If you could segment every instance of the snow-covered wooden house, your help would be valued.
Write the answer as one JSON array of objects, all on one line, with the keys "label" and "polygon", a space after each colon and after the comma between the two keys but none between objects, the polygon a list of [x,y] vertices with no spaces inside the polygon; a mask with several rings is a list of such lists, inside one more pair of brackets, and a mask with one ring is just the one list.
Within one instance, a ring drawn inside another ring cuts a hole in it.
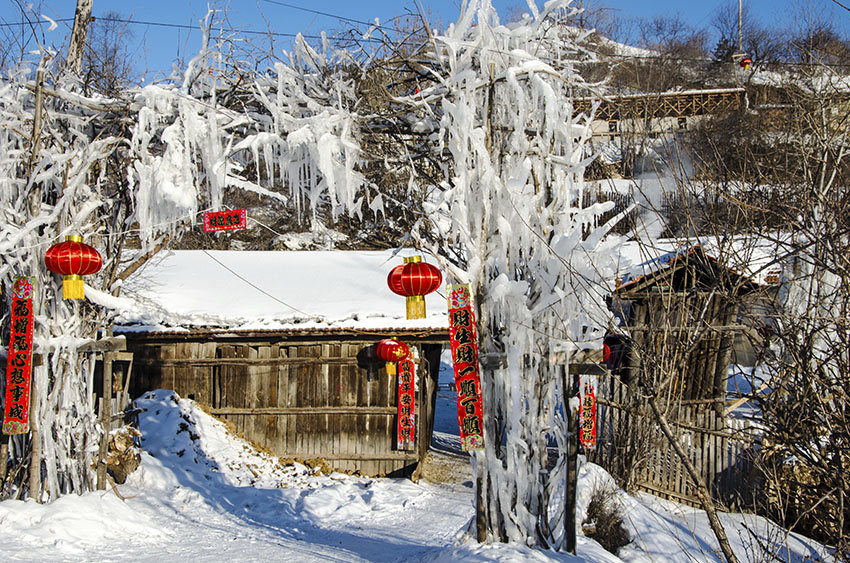
[{"label": "snow-covered wooden house", "polygon": [[[405,301],[387,288],[387,274],[403,260],[389,252],[239,252],[192,250],[172,252],[152,264],[123,289],[125,294],[146,305],[123,313],[118,330],[127,337],[128,349],[135,354],[131,385],[135,397],[147,389],[168,388],[207,407],[211,413],[232,423],[239,433],[283,458],[322,461],[335,469],[371,475],[410,476],[430,444],[441,348],[448,340],[446,304],[440,291],[426,296],[427,316],[420,320],[405,319]],[[374,345],[383,338],[395,338],[410,346],[418,357],[413,412],[416,431],[415,444],[401,448],[396,437],[399,415],[397,375],[388,373],[385,364],[374,355]]]},{"label": "snow-covered wooden house", "polygon": [[[689,244],[641,263],[619,279],[611,298],[611,308],[622,324],[607,338],[609,371],[602,375],[598,384],[599,408],[598,413],[599,443],[588,457],[621,478],[627,486],[697,506],[697,493],[680,460],[653,417],[646,403],[646,396],[654,396],[680,442],[717,502],[728,507],[738,506],[749,487],[750,469],[747,460],[753,446],[753,434],[741,430],[751,425],[733,411],[742,404],[739,397],[755,389],[754,382],[737,374],[745,343],[761,320],[748,314],[761,302],[768,302],[776,289],[772,276],[778,276],[763,252],[743,251],[743,240],[736,258],[747,257],[747,263],[732,268],[729,260],[719,260],[717,249]],[[746,389],[735,388],[741,380],[749,385]]]}]

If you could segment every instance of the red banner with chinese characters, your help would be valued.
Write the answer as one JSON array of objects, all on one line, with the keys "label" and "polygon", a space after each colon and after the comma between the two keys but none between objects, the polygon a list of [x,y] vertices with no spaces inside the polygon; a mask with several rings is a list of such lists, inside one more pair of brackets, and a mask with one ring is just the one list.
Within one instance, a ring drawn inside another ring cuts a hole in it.
[{"label": "red banner with chinese characters", "polygon": [[414,450],[415,434],[415,398],[416,376],[416,365],[412,359],[408,358],[398,363],[398,420],[397,433],[399,450]]},{"label": "red banner with chinese characters", "polygon": [[449,315],[449,332],[457,393],[458,393],[458,418],[462,449],[466,451],[484,449],[483,410],[479,370],[477,333],[471,299],[471,292],[469,284],[460,284],[447,286],[447,296]]},{"label": "red banner with chinese characters", "polygon": [[217,212],[204,213],[204,232],[224,231],[242,229],[246,228],[247,224],[247,209],[239,209],[237,210],[232,210]]},{"label": "red banner with chinese characters", "polygon": [[594,376],[582,375],[580,382],[580,393],[579,397],[580,401],[579,412],[579,437],[580,441],[585,448],[594,448],[596,444],[597,430],[596,426],[597,420],[596,414],[597,410],[597,403],[595,395],[595,391],[596,381]]},{"label": "red banner with chinese characters", "polygon": [[15,280],[12,290],[12,298],[10,338],[8,349],[3,433],[8,435],[28,433],[29,429],[28,423],[33,330],[33,310],[32,305],[33,279],[28,277],[20,277]]}]

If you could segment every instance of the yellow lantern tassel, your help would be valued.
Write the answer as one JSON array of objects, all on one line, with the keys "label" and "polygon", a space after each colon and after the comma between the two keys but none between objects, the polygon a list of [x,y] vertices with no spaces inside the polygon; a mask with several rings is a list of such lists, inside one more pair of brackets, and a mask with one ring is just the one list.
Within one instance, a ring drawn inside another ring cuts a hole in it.
[{"label": "yellow lantern tassel", "polygon": [[406,317],[408,320],[413,319],[421,319],[426,318],[426,305],[424,296],[420,295],[406,296]]},{"label": "yellow lantern tassel", "polygon": [[72,274],[63,276],[63,299],[84,299],[84,284],[83,277],[80,275]]},{"label": "yellow lantern tassel", "polygon": [[386,362],[385,365],[387,374],[391,376],[396,375],[397,371],[397,364],[394,362]]}]

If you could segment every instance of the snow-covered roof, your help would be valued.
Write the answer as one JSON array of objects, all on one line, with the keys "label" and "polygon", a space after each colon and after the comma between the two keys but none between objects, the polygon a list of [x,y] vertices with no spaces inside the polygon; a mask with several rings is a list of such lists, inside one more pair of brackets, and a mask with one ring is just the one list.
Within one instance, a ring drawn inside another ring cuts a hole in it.
[{"label": "snow-covered roof", "polygon": [[631,285],[658,271],[668,268],[679,260],[691,254],[697,249],[701,249],[709,259],[718,263],[758,285],[770,285],[779,282],[783,274],[781,256],[787,254],[786,242],[781,239],[746,237],[738,237],[720,241],[709,238],[689,241],[670,239],[659,239],[653,245],[639,244],[635,242],[627,243],[621,250],[621,257],[626,264],[630,263],[635,264],[620,271],[615,286],[620,289]]},{"label": "snow-covered roof", "polygon": [[[358,329],[363,330],[446,329],[448,325],[445,297],[441,288],[426,297],[427,318],[419,320],[406,320],[405,298],[391,293],[385,279],[392,268],[402,263],[402,257],[417,254],[411,251],[403,251],[395,255],[390,251],[233,251],[177,250],[158,256],[124,284],[122,295],[127,298],[119,309],[123,311],[116,322],[122,331],[165,331],[222,328],[234,330],[300,330]],[[91,299],[97,302],[105,297],[97,292],[91,292]],[[423,261],[434,262],[429,257],[423,257]]]}]

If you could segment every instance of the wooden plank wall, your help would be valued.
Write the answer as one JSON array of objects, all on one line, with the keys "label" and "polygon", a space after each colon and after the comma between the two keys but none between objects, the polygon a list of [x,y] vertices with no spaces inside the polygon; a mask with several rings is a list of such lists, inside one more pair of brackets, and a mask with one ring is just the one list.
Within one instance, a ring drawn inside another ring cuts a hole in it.
[{"label": "wooden plank wall", "polygon": [[[713,293],[666,291],[662,293],[646,295],[632,303],[631,334],[634,342],[631,369],[653,379],[653,385],[665,388],[665,400],[697,401],[726,396],[726,377],[736,333],[741,331],[736,327],[730,327],[729,322],[737,317],[737,306]],[[694,339],[699,340],[688,354],[686,350]],[[669,384],[660,378],[675,378]]]},{"label": "wooden plank wall", "polygon": [[231,422],[241,435],[282,457],[306,460],[321,459],[335,469],[371,475],[407,476],[412,473],[431,436],[436,385],[436,371],[428,372],[428,361],[420,361],[416,399],[417,425],[417,449],[413,451],[396,450],[397,381],[395,376],[389,376],[383,367],[367,370],[357,366],[357,353],[372,342],[317,339],[313,341],[165,342],[135,346],[137,373],[134,397],[146,390],[162,387],[209,406],[213,414]]},{"label": "wooden plank wall", "polygon": [[[699,507],[696,491],[680,460],[659,428],[653,421],[648,409],[630,402],[629,387],[607,373],[599,378],[598,437],[597,447],[587,452],[588,458],[624,480],[631,469],[631,486],[658,496]],[[668,421],[718,504],[726,509],[735,510],[743,508],[748,502],[752,486],[752,458],[755,443],[758,439],[757,428],[751,421],[726,417],[718,412],[711,401],[704,404],[669,404],[665,410]]]}]

